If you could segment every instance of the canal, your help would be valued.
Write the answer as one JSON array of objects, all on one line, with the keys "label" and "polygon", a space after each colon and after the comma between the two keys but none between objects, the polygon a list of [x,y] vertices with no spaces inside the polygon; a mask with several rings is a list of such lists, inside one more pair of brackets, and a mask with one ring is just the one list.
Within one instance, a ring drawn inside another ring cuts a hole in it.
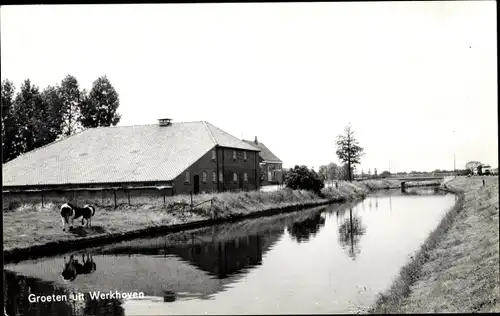
[{"label": "canal", "polygon": [[[275,216],[249,220],[152,238],[133,240],[56,257],[21,262],[4,266],[4,298],[7,315],[159,315],[182,314],[274,314],[349,313],[362,312],[374,304],[378,294],[389,288],[403,266],[418,249],[448,210],[452,208],[456,200],[455,195],[442,193],[431,188],[421,189],[409,188],[408,192],[386,191],[373,194],[362,201],[349,204],[335,205]],[[89,294],[98,292],[105,293],[129,293],[130,297],[91,298]],[[30,299],[43,299],[54,294],[62,301],[30,303]],[[73,299],[71,294],[83,294]]]}]

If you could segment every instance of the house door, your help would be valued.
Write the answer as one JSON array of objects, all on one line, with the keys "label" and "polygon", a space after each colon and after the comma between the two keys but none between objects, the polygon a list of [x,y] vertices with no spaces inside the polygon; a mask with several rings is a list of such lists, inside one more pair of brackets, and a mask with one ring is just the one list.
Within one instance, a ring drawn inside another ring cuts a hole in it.
[{"label": "house door", "polygon": [[199,192],[199,184],[200,186],[199,179],[199,175],[194,175],[193,183],[194,189],[193,187],[193,192],[194,194],[198,194]]},{"label": "house door", "polygon": [[238,178],[238,185],[240,190],[243,190],[243,177],[241,176],[241,172]]}]

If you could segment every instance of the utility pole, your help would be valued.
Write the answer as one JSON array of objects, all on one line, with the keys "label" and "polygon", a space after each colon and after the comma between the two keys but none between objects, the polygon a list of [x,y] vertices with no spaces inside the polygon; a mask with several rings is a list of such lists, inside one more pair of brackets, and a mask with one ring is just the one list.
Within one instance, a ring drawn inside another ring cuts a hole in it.
[{"label": "utility pole", "polygon": [[456,176],[456,165],[455,156],[455,152],[454,155],[454,166],[453,171],[454,169],[454,176]]},{"label": "utility pole", "polygon": [[453,157],[453,161],[454,165],[453,172],[453,176],[456,176],[456,165],[455,161],[456,163],[455,154],[455,130],[453,130],[453,152],[454,150]]}]

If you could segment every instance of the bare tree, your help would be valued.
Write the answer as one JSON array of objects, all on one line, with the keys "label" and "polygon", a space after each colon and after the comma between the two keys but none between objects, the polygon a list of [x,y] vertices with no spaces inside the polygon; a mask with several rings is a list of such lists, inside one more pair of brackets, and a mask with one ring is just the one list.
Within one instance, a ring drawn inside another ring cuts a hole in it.
[{"label": "bare tree", "polygon": [[345,127],[344,132],[345,134],[338,135],[336,145],[337,145],[337,149],[336,153],[338,157],[343,163],[347,164],[348,172],[348,178],[351,183],[352,181],[352,169],[355,165],[360,163],[360,160],[363,155],[363,148],[359,146],[358,142],[354,136],[355,132],[353,131],[350,123]]}]

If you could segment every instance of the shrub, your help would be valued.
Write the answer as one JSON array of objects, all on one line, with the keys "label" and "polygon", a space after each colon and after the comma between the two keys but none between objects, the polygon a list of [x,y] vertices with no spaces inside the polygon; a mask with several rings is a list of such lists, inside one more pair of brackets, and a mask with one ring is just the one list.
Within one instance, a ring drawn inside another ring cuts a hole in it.
[{"label": "shrub", "polygon": [[312,191],[321,196],[321,189],[324,188],[324,182],[320,178],[318,174],[314,170],[310,170],[305,166],[295,166],[294,168],[289,170],[286,175],[284,180],[286,187],[295,190],[307,190]]}]

